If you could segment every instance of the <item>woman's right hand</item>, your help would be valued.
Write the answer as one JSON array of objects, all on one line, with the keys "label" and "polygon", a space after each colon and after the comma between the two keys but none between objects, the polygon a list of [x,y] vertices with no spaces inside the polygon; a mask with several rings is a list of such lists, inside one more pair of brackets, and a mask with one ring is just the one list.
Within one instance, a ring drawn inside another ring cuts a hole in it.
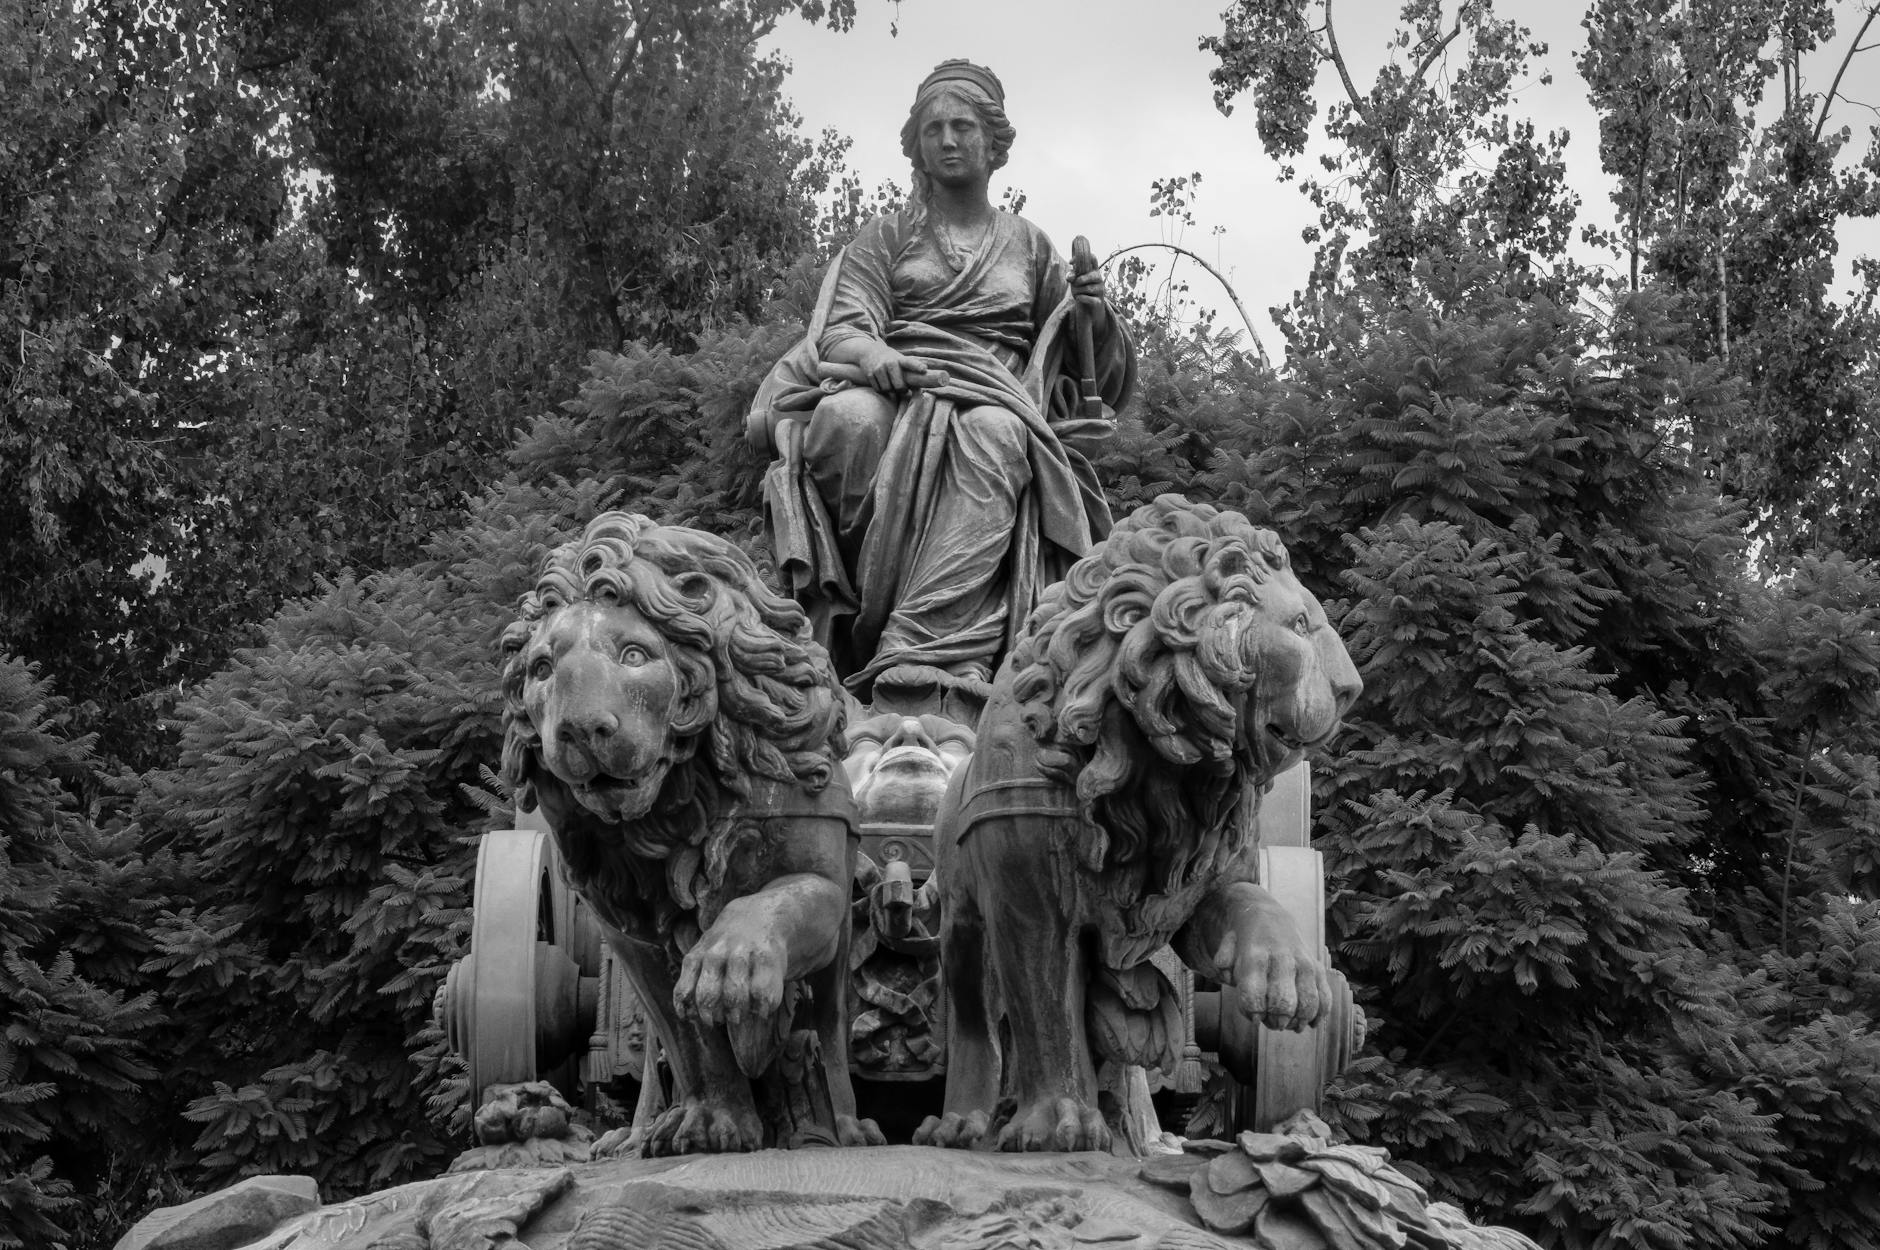
[{"label": "woman's right hand", "polygon": [[903,354],[882,343],[876,342],[869,344],[857,353],[853,363],[864,372],[875,389],[892,394],[899,394],[911,389],[910,380],[927,373],[925,365],[917,359]]}]

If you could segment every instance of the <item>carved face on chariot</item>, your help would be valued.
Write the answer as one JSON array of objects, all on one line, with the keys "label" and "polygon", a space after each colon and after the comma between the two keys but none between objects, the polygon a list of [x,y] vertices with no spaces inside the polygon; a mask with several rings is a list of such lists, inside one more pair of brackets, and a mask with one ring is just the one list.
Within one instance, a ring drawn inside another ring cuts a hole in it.
[{"label": "carved face on chariot", "polygon": [[849,752],[844,765],[863,822],[931,826],[952,775],[971,754],[975,736],[970,728],[942,716],[887,713],[866,719],[848,729]]}]

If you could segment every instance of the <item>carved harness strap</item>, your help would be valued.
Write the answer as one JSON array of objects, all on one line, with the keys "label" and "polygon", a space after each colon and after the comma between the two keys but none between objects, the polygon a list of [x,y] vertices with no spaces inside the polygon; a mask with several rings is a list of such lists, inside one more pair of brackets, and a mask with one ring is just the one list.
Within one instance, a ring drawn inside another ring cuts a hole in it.
[{"label": "carved harness strap", "polygon": [[983,821],[1005,816],[1044,816],[1070,818],[1086,824],[1082,808],[1069,788],[1059,783],[1035,778],[1026,778],[981,782],[969,771],[955,842],[963,841],[972,828]]}]

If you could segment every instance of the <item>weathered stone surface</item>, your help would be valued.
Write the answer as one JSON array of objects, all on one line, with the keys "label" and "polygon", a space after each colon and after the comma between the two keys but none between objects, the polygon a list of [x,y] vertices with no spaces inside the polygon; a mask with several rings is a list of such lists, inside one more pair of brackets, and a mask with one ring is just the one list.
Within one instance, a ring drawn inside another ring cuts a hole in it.
[{"label": "weathered stone surface", "polygon": [[269,1233],[285,1221],[319,1207],[318,1185],[311,1177],[272,1175],[249,1178],[228,1188],[184,1204],[159,1209],[144,1217],[117,1242],[114,1250],[233,1250]]},{"label": "weathered stone surface", "polygon": [[574,1186],[574,1174],[567,1168],[469,1172],[401,1186],[303,1215],[249,1246],[248,1250],[395,1250],[495,1250],[500,1247],[516,1250],[545,1250],[545,1246],[517,1236],[518,1230]]},{"label": "weathered stone surface", "polygon": [[1137,1163],[1095,1153],[1016,1156],[887,1146],[863,1150],[769,1150],[748,1154],[604,1161],[566,1168],[457,1173],[321,1209],[291,1222],[251,1245],[252,1250],[718,1250],[984,1250],[1006,1246],[1037,1250],[1225,1250],[1235,1244],[1200,1227],[1186,1201],[1136,1177]]},{"label": "weathered stone surface", "polygon": [[[303,1214],[249,1245],[247,1250],[1006,1250],[1223,1250],[1251,1246],[1289,1250],[1536,1250],[1533,1243],[1512,1230],[1473,1226],[1455,1208],[1427,1202],[1378,1149],[1336,1146],[1309,1131],[1324,1125],[1304,1115],[1288,1122],[1309,1145],[1297,1168],[1314,1179],[1311,1187],[1284,1198],[1263,1186],[1260,1165],[1241,1166],[1239,1145],[1209,1141],[1202,1155],[1134,1161],[1099,1153],[991,1153],[911,1147],[775,1150],[736,1154],[595,1161],[575,1166],[451,1174]],[[1388,1196],[1378,1207],[1371,1184]],[[233,1250],[237,1242],[204,1243]]]}]

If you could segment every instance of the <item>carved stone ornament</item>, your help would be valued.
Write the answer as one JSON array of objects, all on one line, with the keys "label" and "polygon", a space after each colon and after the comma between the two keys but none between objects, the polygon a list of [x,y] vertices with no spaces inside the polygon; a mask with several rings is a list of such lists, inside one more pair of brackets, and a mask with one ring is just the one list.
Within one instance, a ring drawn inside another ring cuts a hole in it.
[{"label": "carved stone ornament", "polygon": [[850,728],[846,767],[860,812],[862,837],[853,905],[851,1075],[885,1081],[935,1080],[944,1070],[944,998],[940,975],[938,889],[933,877],[932,826],[950,779],[971,753],[974,739],[970,728],[940,716],[887,713],[864,719]]},{"label": "carved stone ornament", "polygon": [[1198,1219],[1211,1231],[1230,1237],[1246,1237],[1271,1250],[1510,1250],[1540,1250],[1536,1243],[1511,1229],[1477,1227],[1452,1205],[1430,1204],[1422,1187],[1391,1164],[1383,1148],[1335,1143],[1328,1128],[1309,1112],[1301,1112],[1274,1133],[1241,1132],[1235,1141],[1194,1141],[1182,1155],[1153,1157],[1142,1165],[1142,1178],[1188,1195]]}]

